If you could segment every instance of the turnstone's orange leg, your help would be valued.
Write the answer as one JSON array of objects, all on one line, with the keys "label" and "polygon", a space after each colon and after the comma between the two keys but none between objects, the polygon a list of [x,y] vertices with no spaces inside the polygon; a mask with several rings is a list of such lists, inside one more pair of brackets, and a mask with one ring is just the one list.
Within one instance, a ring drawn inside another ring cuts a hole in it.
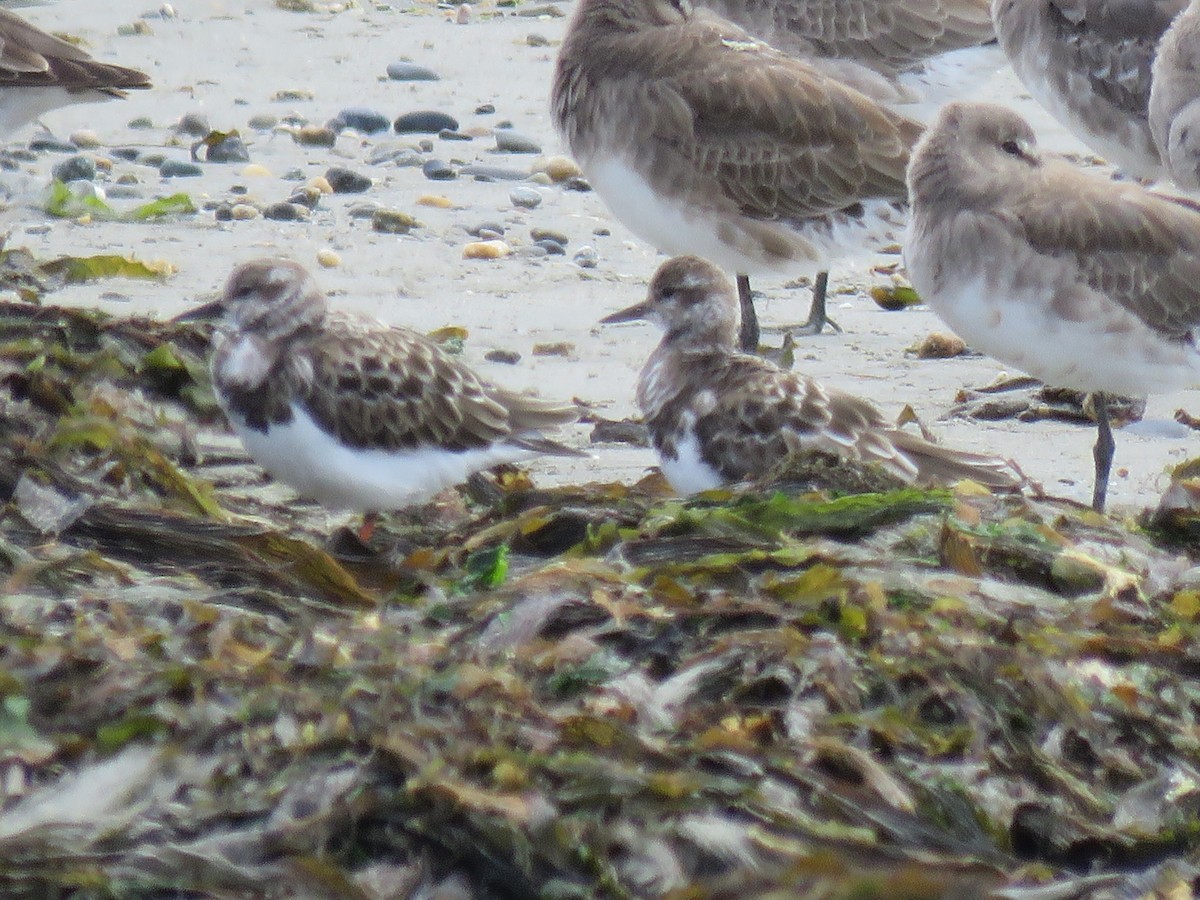
[{"label": "turnstone's orange leg", "polygon": [[362,543],[368,544],[373,535],[380,516],[377,512],[368,512],[364,513],[362,522],[356,534],[359,539]]}]

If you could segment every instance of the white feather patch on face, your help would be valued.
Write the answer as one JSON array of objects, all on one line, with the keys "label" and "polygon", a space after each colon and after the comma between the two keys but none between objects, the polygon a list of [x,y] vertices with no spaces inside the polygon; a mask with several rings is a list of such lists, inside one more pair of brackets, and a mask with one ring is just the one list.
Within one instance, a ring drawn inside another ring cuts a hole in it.
[{"label": "white feather patch on face", "polygon": [[228,384],[244,388],[252,388],[261,385],[270,370],[273,360],[253,335],[243,334],[228,338],[222,350],[217,377]]}]

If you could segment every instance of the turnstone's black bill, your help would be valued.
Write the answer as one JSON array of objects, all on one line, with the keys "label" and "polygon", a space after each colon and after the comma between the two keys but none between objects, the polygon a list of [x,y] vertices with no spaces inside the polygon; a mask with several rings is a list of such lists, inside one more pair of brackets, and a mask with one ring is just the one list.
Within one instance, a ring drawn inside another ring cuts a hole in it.
[{"label": "turnstone's black bill", "polygon": [[8,136],[52,109],[73,103],[90,102],[124,96],[125,90],[151,88],[149,77],[141,71],[97,61],[81,49],[30,24],[12,12],[0,8],[0,137]]},{"label": "turnstone's black bill", "polygon": [[[757,347],[758,331],[747,275],[766,272],[816,273],[845,252],[894,241],[903,229],[905,189],[903,171],[922,126],[804,63],[773,49],[707,10],[692,10],[687,0],[579,0],[558,57],[551,97],[556,123],[586,175],[615,216],[636,234],[667,254],[697,253],[738,274],[742,318],[740,340],[744,350]],[[824,322],[824,277],[820,277],[806,331],[819,332]]]},{"label": "turnstone's black bill", "polygon": [[491,385],[429,339],[410,330],[330,311],[324,294],[304,268],[290,259],[266,258],[239,265],[229,277],[221,299],[183,314],[179,319],[221,318],[211,365],[214,389],[219,403],[251,456],[274,477],[329,508],[371,512],[397,509],[422,500],[484,468],[541,454],[586,456],[543,435],[543,429],[572,422],[579,416],[576,407],[549,403]]},{"label": "turnstone's black bill", "polygon": [[1140,395],[1200,385],[1200,205],[1154,193],[1136,185],[1082,172],[1065,160],[1039,151],[1031,127],[1013,111],[992,104],[948,104],[915,152],[908,176],[914,212],[904,252],[909,276],[923,299],[972,346],[1054,385],[1096,392],[1099,426],[1093,506],[1103,509],[1113,447],[1102,394]]},{"label": "turnstone's black bill", "polygon": [[874,462],[905,482],[949,481],[968,478],[995,488],[1013,488],[1018,483],[1004,462],[992,457],[947,449],[887,425],[878,409],[863,399],[825,387],[810,378],[780,369],[768,360],[736,351],[738,299],[731,283],[713,264],[694,256],[681,256],[664,263],[654,275],[645,301],[602,319],[606,324],[647,318],[665,332],[641,373],[636,394],[664,474],[676,490],[686,494],[765,474],[795,450],[815,450],[858,461]]}]

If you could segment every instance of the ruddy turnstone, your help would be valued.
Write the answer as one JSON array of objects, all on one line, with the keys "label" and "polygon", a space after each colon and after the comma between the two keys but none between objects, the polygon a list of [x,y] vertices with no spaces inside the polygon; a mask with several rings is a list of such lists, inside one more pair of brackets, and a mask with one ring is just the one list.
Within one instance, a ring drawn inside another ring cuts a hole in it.
[{"label": "ruddy turnstone", "polygon": [[1132,176],[1150,179],[1160,178],[1165,173],[1150,130],[1148,109],[1151,89],[1151,70],[1158,41],[1188,0],[993,0],[992,8],[997,37],[1013,69],[1031,95],[1083,143]]},{"label": "ruddy turnstone", "polygon": [[970,345],[1053,385],[1095,392],[1099,435],[1095,451],[1094,508],[1103,509],[1113,446],[1103,394],[1141,395],[1200,384],[1200,205],[1081,171],[1064,159],[1039,152],[1031,127],[1013,111],[993,104],[948,104],[914,153],[908,176],[913,215],[904,252],[910,279],[922,298]]},{"label": "ruddy turnstone", "polygon": [[1004,56],[993,46],[995,37],[989,0],[699,0],[698,4],[731,21],[777,49],[815,65],[833,77],[883,102],[905,103],[904,113],[920,117],[918,105],[933,106],[964,95],[974,82],[1000,69]]},{"label": "ruddy turnstone", "polygon": [[97,61],[83,50],[32,25],[10,11],[0,9],[0,136],[9,135],[52,109],[75,103],[91,102],[125,96],[125,90],[151,88],[149,77],[141,71]]},{"label": "ruddy turnstone", "polygon": [[230,276],[220,299],[182,314],[179,319],[220,319],[211,365],[214,392],[231,425],[253,459],[277,479],[328,508],[372,512],[394,510],[422,500],[484,468],[541,454],[585,455],[545,437],[541,430],[576,420],[577,408],[542,401],[493,386],[426,337],[410,330],[330,311],[324,294],[303,266],[287,259],[265,258],[238,265]]},{"label": "ruddy turnstone", "polygon": [[[829,259],[871,243],[895,240],[903,226],[904,168],[921,126],[758,40],[707,10],[693,10],[687,0],[579,0],[558,57],[551,102],[556,124],[588,178],[615,216],[641,238],[669,254],[695,253],[737,274],[742,313],[741,347],[756,348],[759,329],[749,291],[749,274],[822,270]],[[818,277],[807,331],[818,332],[824,323],[824,271]]]},{"label": "ruddy turnstone", "polygon": [[1156,146],[1173,182],[1180,187],[1189,190],[1200,190],[1200,0],[1193,0],[1162,37],[1155,57],[1149,105],[1149,123]]},{"label": "ruddy turnstone", "polygon": [[636,396],[666,478],[682,495],[710,489],[727,483],[766,474],[789,454],[801,450],[815,450],[854,460],[874,463],[906,482],[946,481],[969,478],[996,488],[1013,488],[1018,483],[1003,461],[993,457],[950,450],[903,431],[888,427],[878,409],[863,399],[825,387],[810,378],[786,371],[759,356],[737,352],[738,298],[728,278],[714,265],[696,256],[681,256],[667,261],[655,272],[645,301],[602,319],[603,324],[648,319],[665,332],[641,372]]}]

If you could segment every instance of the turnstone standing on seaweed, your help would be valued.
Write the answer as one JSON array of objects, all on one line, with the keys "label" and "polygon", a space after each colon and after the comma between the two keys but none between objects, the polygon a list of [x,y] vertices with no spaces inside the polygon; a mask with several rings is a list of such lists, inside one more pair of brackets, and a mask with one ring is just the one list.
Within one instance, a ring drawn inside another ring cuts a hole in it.
[{"label": "turnstone standing on seaweed", "polygon": [[577,408],[528,397],[490,384],[426,337],[407,329],[329,310],[325,295],[302,265],[282,258],[263,258],[239,265],[230,276],[220,299],[182,314],[179,319],[220,319],[211,365],[214,390],[223,411],[252,458],[278,480],[329,508],[372,512],[393,510],[421,501],[485,468],[542,454],[585,455],[543,436],[543,429],[572,422],[579,416]]},{"label": "turnstone standing on seaweed", "polygon": [[904,482],[942,482],[968,478],[995,488],[1014,488],[1018,482],[1004,462],[993,457],[943,448],[917,436],[888,426],[877,408],[865,400],[823,386],[813,379],[782,370],[764,358],[736,351],[738,298],[728,278],[714,265],[693,255],[669,259],[655,272],[645,301],[602,319],[605,324],[647,319],[660,327],[665,335],[641,371],[636,396],[666,478],[679,493],[687,494],[766,474],[794,451],[813,450],[857,461],[875,463]]},{"label": "turnstone standing on seaweed", "polygon": [[1103,394],[1138,395],[1200,385],[1200,205],[1081,171],[1064,159],[1039,152],[1032,129],[1020,116],[1003,106],[957,103],[946,106],[915,152],[909,174],[913,212],[905,253],[909,277],[923,299],[970,345],[1053,385],[1094,392],[1099,434],[1095,450],[1094,509],[1103,510],[1114,447]]},{"label": "turnstone standing on seaweed", "polygon": [[10,11],[0,9],[0,136],[7,136],[51,110],[65,105],[123,97],[126,90],[152,87],[149,77],[140,71],[98,61],[79,48],[34,26]]},{"label": "turnstone standing on seaweed", "polygon": [[992,0],[997,38],[1013,69],[1030,94],[1078,139],[1132,177],[1159,179],[1165,172],[1148,123],[1152,66],[1158,41],[1188,0]]},{"label": "turnstone standing on seaweed", "polygon": [[868,245],[896,240],[903,228],[904,168],[922,127],[800,61],[773,49],[705,9],[693,10],[687,0],[580,0],[559,53],[552,93],[553,115],[575,158],[613,214],[643,240],[670,254],[697,253],[738,275],[742,349],[757,347],[758,327],[747,276],[769,271],[818,274],[807,330],[816,333],[824,324],[828,260]]}]

